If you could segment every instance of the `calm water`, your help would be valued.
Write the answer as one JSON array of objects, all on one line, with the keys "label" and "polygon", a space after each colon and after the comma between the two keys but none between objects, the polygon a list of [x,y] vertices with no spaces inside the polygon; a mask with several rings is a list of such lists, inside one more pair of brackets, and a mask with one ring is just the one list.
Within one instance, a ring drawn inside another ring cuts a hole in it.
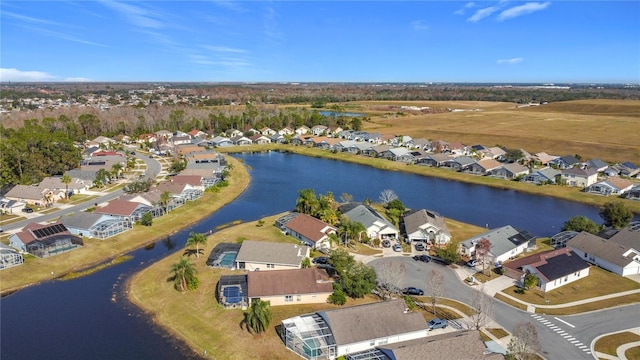
[{"label": "calm water", "polygon": [[362,113],[344,112],[324,111],[317,112],[321,115],[328,117],[333,117],[333,116],[337,117],[341,116],[346,117],[362,117],[367,115]]},{"label": "calm water", "polygon": [[153,262],[183,248],[190,231],[204,232],[234,220],[249,221],[293,209],[300,189],[313,188],[317,195],[332,191],[337,200],[342,193],[350,193],[357,202],[368,198],[376,202],[384,189],[394,190],[407,207],[434,210],[447,217],[482,226],[497,227],[507,224],[523,228],[539,236],[549,236],[557,232],[566,220],[575,215],[583,215],[601,223],[597,208],[575,203],[478,186],[396,172],[389,172],[353,164],[281,153],[236,155],[250,166],[252,181],[246,192],[235,201],[196,225],[183,230],[150,248],[132,252],[134,259],[83,278],[65,282],[54,281],[22,290],[0,300],[1,336],[0,354],[3,360],[10,359],[181,359],[198,357],[168,337],[135,308],[125,301],[121,292],[128,277]]}]

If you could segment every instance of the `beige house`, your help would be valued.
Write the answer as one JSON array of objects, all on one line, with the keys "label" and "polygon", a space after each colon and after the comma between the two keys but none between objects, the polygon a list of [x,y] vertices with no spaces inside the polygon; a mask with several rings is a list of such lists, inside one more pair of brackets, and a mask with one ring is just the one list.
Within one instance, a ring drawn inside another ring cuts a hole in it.
[{"label": "beige house", "polygon": [[598,174],[596,170],[591,169],[569,168],[561,171],[561,179],[563,183],[569,186],[574,187],[580,187],[584,188],[588,187],[597,182],[597,176]]},{"label": "beige house", "polygon": [[281,270],[300,269],[302,260],[309,257],[310,249],[306,246],[288,243],[278,243],[262,241],[244,240],[236,257],[236,268],[250,271]]},{"label": "beige house", "polygon": [[259,299],[265,301],[269,301],[271,306],[319,303],[326,303],[328,298],[333,292],[332,282],[326,270],[313,267],[313,268],[273,271],[254,271],[247,274],[248,293],[249,303],[255,299]]}]

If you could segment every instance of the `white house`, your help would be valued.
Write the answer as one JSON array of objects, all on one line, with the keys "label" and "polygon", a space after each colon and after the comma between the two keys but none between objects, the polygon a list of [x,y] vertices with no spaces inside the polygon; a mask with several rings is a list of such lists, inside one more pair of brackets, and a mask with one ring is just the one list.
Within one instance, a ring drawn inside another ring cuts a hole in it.
[{"label": "white house", "polygon": [[410,213],[403,216],[403,221],[407,242],[419,241],[430,242],[437,245],[446,244],[451,240],[451,235],[446,225],[445,218],[435,212],[421,209]]},{"label": "white house", "polygon": [[340,208],[340,211],[351,221],[360,223],[365,227],[367,236],[371,239],[380,239],[378,240],[391,239],[393,240],[398,239],[399,230],[381,215],[371,208],[365,205],[359,204],[350,204]]},{"label": "white house", "polygon": [[592,234],[583,231],[567,242],[567,246],[586,261],[622,276],[627,276],[636,274],[640,274],[640,232],[627,229],[623,229],[608,240]]},{"label": "white house", "polygon": [[271,270],[299,269],[303,259],[309,257],[310,251],[309,247],[288,243],[279,243],[263,241],[244,240],[236,257],[236,268],[251,271],[262,270],[260,271]]},{"label": "white house", "polygon": [[460,251],[463,255],[470,256],[475,256],[476,248],[477,243],[482,239],[486,239],[490,241],[491,245],[489,252],[490,257],[497,263],[501,263],[522,253],[525,249],[529,247],[531,242],[535,242],[535,236],[524,230],[519,230],[509,225],[493,229],[466,240],[460,243]]}]

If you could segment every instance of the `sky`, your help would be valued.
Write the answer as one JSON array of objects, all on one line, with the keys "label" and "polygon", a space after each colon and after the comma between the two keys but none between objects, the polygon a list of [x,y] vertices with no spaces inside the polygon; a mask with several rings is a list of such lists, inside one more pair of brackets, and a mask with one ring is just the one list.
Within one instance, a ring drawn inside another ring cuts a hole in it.
[{"label": "sky", "polygon": [[212,0],[190,1],[109,1],[105,0],[49,1],[1,0],[0,5],[0,82],[44,81],[155,82],[421,82],[515,83],[640,83],[640,1],[395,1],[234,1]]}]

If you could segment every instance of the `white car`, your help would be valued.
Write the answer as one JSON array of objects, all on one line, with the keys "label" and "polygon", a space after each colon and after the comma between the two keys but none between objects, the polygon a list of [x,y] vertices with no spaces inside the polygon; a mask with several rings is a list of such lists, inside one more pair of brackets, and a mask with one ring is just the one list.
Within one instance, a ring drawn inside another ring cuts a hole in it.
[{"label": "white car", "polygon": [[398,243],[397,243],[395,244],[394,244],[392,248],[393,250],[394,251],[398,252],[402,252],[402,245]]}]

